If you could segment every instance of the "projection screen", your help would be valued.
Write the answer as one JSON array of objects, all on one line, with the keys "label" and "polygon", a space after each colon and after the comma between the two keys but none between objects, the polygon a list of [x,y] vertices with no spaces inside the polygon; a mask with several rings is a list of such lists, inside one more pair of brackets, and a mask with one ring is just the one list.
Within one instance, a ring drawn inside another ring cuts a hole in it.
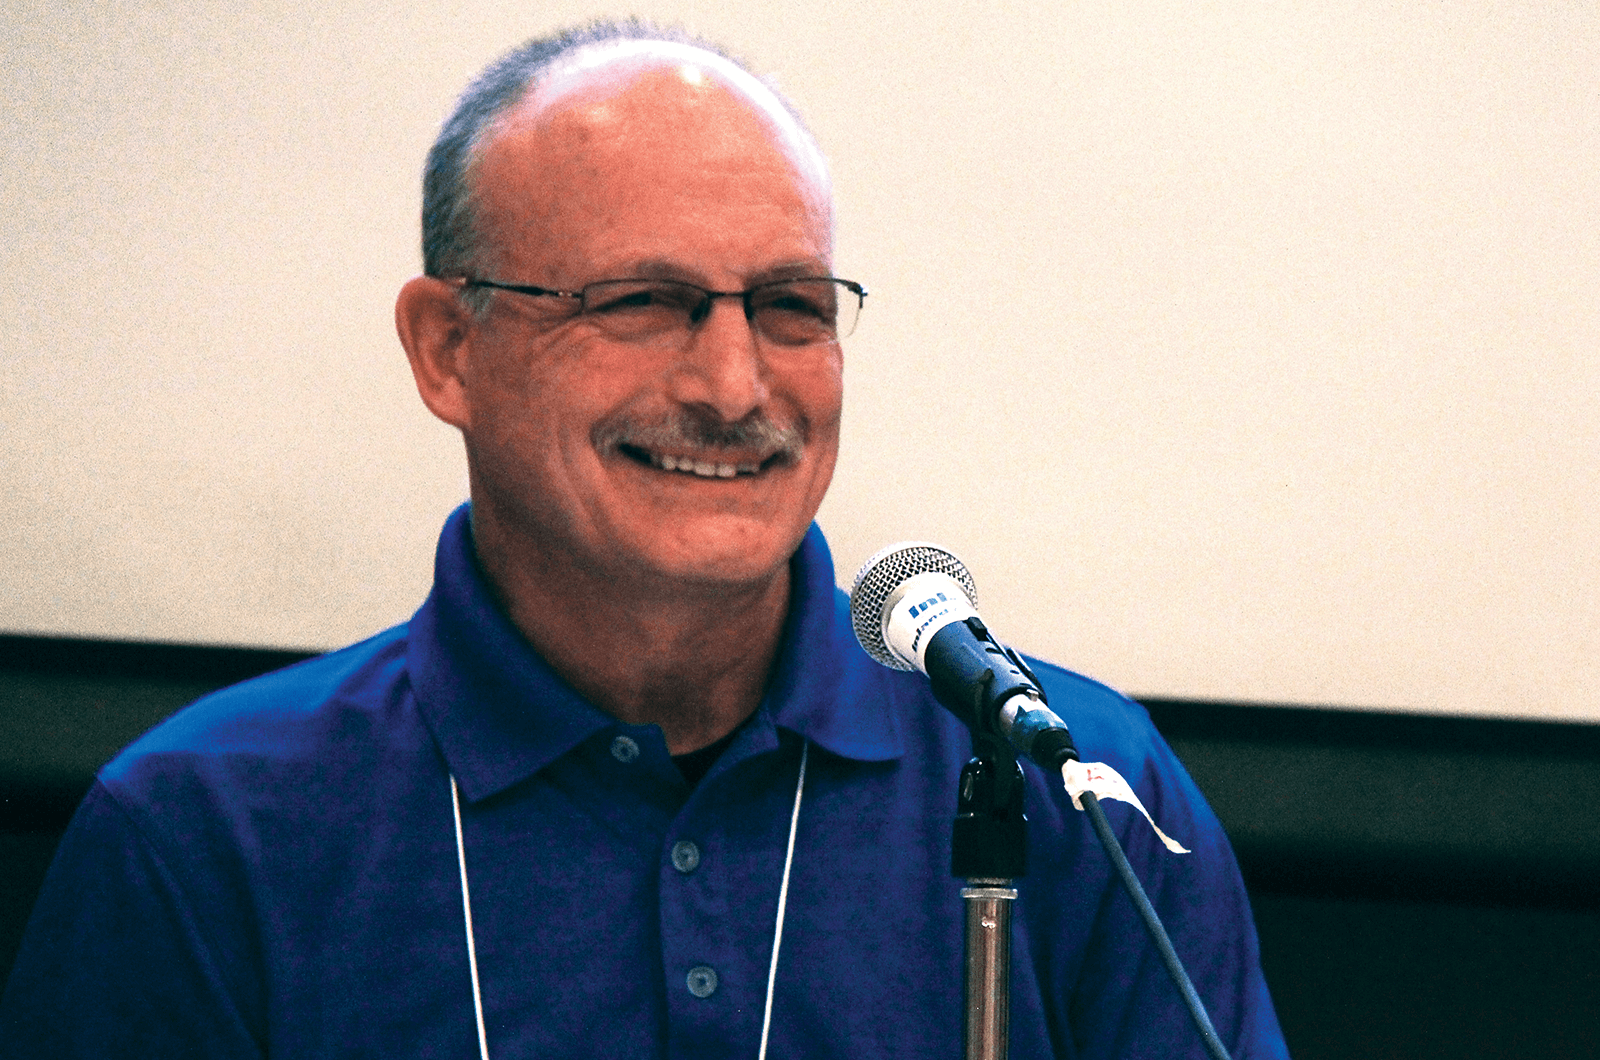
[{"label": "projection screen", "polygon": [[[843,583],[882,544],[909,538],[938,541],[967,560],[992,626],[1011,642],[1139,695],[1600,721],[1600,6],[1550,3],[1091,2],[1041,5],[702,2],[636,4],[632,10],[719,38],[797,100],[831,160],[841,216],[836,269],[872,291],[848,347],[842,465],[821,514]],[[466,490],[460,441],[418,402],[391,323],[394,293],[417,270],[420,161],[455,95],[480,66],[519,40],[601,12],[581,4],[177,3],[16,0],[0,14],[6,74],[4,368],[0,378],[0,631],[213,644],[330,648],[408,618],[428,589],[436,530]]]}]

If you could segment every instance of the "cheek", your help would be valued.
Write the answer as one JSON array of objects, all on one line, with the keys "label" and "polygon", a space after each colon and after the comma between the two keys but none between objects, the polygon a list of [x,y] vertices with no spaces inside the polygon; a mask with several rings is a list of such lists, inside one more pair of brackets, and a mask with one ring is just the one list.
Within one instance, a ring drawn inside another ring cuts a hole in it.
[{"label": "cheek", "polygon": [[637,360],[601,343],[581,343],[559,334],[529,341],[501,340],[485,351],[474,377],[470,395],[474,408],[474,420],[495,434],[542,437],[559,446],[571,446],[571,439],[585,439],[595,423],[630,398],[639,388]]},{"label": "cheek", "polygon": [[794,395],[810,426],[814,436],[819,441],[837,437],[842,410],[843,381],[841,356],[836,350],[825,361],[809,366],[795,377],[792,386]]}]

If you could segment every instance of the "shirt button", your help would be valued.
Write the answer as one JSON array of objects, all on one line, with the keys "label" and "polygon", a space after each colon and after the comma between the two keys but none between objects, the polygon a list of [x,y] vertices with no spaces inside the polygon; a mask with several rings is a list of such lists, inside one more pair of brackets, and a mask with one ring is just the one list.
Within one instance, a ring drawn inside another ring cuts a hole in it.
[{"label": "shirt button", "polygon": [[701,856],[697,846],[694,842],[687,840],[680,840],[674,844],[671,850],[671,860],[675,869],[683,874],[691,873],[700,865]]},{"label": "shirt button", "polygon": [[695,997],[706,998],[710,996],[716,991],[718,984],[718,976],[714,969],[708,966],[697,966],[689,971],[686,980],[688,989]]},{"label": "shirt button", "polygon": [[611,743],[610,752],[617,761],[624,764],[630,763],[637,759],[640,753],[640,748],[636,741],[625,735],[619,735]]}]

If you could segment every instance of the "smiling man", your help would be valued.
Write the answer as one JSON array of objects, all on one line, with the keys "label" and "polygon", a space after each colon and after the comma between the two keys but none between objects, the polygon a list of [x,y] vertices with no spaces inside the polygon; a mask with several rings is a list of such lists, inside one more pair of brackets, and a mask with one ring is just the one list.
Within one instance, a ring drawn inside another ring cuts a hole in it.
[{"label": "smiling man", "polygon": [[[832,221],[827,172],[811,140],[765,87],[726,59],[677,43],[625,40],[555,61],[533,89],[487,124],[471,170],[472,242],[402,290],[396,318],[425,403],[464,435],[468,455],[475,554],[513,621],[550,664],[591,702],[624,721],[660,724],[673,753],[692,751],[728,733],[754,711],[768,679],[789,600],[789,562],[824,496],[837,454],[842,382],[836,317],[842,303],[853,320],[860,288],[831,279]],[[471,308],[463,290],[486,292]]]},{"label": "smiling man", "polygon": [[[0,1055],[21,1057],[937,1057],[961,1052],[963,909],[949,869],[954,786],[972,741],[917,676],[876,666],[857,646],[816,515],[838,456],[843,339],[864,304],[863,287],[832,275],[832,204],[826,167],[810,136],[773,90],[713,49],[634,23],[600,25],[523,46],[469,87],[429,157],[424,199],[424,272],[399,293],[396,323],[424,403],[464,437],[472,496],[441,532],[433,591],[410,621],[361,644],[219,693],[180,712],[105,767],[62,843],[0,1011]],[[1055,783],[1029,769],[1032,864],[1019,886],[1010,1040],[1016,1057],[1201,1057],[1206,1050],[1082,817]],[[1284,1056],[1237,867],[1214,816],[1139,707],[1092,681],[1038,662],[1040,679],[1086,753],[1117,768],[1191,855],[1168,855],[1135,813],[1112,817],[1234,1057]]]}]

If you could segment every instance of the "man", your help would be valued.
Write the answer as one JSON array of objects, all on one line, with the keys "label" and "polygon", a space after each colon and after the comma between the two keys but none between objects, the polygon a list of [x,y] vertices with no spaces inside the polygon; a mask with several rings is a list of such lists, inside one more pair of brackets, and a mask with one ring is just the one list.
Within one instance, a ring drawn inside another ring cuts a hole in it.
[{"label": "man", "polygon": [[[600,26],[523,47],[470,88],[430,156],[424,210],[426,272],[401,290],[396,323],[424,402],[465,438],[472,499],[444,527],[432,593],[411,622],[354,647],[204,699],[146,736],[105,769],[63,843],[4,1002],[7,1056],[104,1056],[881,1057],[955,1056],[960,1052],[962,911],[948,856],[955,780],[972,744],[917,676],[879,668],[856,648],[822,535],[811,523],[835,466],[841,403],[841,346],[863,291],[831,276],[832,212],[826,167],[810,137],[772,91],[722,55],[635,24]],[[1200,1040],[1090,832],[1056,783],[1029,769],[1032,869],[1020,882],[1011,1035],[1016,1057],[1203,1056]],[[1163,826],[1195,851],[1169,856],[1132,813],[1112,816],[1235,1058],[1283,1055],[1237,870],[1214,817],[1137,706],[1080,677],[1040,664],[1044,684],[1087,755],[1121,769]]]}]

